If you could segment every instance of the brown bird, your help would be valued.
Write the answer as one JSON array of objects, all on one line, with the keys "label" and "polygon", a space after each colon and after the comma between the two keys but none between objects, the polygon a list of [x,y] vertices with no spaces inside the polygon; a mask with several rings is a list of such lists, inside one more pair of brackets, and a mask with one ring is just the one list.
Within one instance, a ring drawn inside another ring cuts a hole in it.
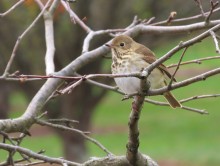
[{"label": "brown bird", "polygon": [[[125,35],[121,35],[114,38],[111,44],[106,46],[111,47],[112,55],[112,64],[111,68],[113,74],[127,74],[141,71],[145,68],[151,64],[156,61],[156,57],[152,51],[143,45],[136,42],[130,37]],[[171,75],[166,67],[162,64],[151,72],[147,79],[150,85],[150,89],[156,89],[161,88],[167,85],[167,80],[171,79]],[[140,84],[140,79],[135,77],[119,77],[114,79],[118,87],[126,94],[131,94],[136,93],[141,91]],[[181,105],[169,91],[163,94],[166,99],[169,103],[171,107],[175,108],[177,107],[181,107]]]}]

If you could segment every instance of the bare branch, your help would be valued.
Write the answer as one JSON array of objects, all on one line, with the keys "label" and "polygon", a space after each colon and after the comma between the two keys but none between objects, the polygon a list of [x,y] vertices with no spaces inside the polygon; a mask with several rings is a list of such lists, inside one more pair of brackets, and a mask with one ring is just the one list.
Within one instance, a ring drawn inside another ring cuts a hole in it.
[{"label": "bare branch", "polygon": [[82,49],[82,53],[88,52],[89,50],[90,43],[92,39],[96,36],[100,35],[113,33],[118,32],[123,32],[127,30],[124,29],[109,29],[105,30],[91,31],[90,31],[87,36],[86,36],[84,40]]},{"label": "bare branch", "polygon": [[159,89],[151,90],[148,91],[148,95],[156,95],[161,94],[167,91],[168,90],[171,90],[186,86],[199,81],[203,81],[207,79],[207,78],[215,75],[220,74],[220,68],[215,68],[217,69],[214,69],[199,75],[193,77],[182,81],[174,84],[169,87],[169,89],[168,88],[167,86]]},{"label": "bare branch", "polygon": [[194,100],[208,98],[216,97],[220,97],[220,94],[208,94],[210,95],[205,95],[195,96],[180,100],[181,103],[183,103]]},{"label": "bare branch", "polygon": [[54,60],[55,47],[54,42],[54,37],[53,20],[53,16],[50,12],[46,12],[45,10],[44,15],[44,21],[45,29],[45,33],[46,49],[47,47],[45,58],[46,70],[46,74],[48,75],[52,73],[54,73],[55,69]]},{"label": "bare branch", "polygon": [[203,17],[205,17],[205,13],[202,6],[201,1],[202,0],[194,0],[199,8],[201,13]]},{"label": "bare branch", "polygon": [[139,156],[142,155],[138,153],[139,141],[139,136],[138,121],[140,117],[140,115],[144,100],[144,97],[142,96],[135,96],[132,105],[132,109],[130,115],[128,126],[129,126],[128,141],[127,146],[126,144],[127,150],[126,157],[130,164],[133,165],[138,165],[137,162],[138,164]]},{"label": "bare branch", "polygon": [[0,143],[0,148],[5,150],[8,151],[16,151],[20,153],[24,154],[32,158],[33,158],[44,161],[48,163],[52,163],[61,164],[66,163],[71,166],[80,166],[80,164],[75,162],[70,161],[62,159],[50,157],[48,157],[44,155],[36,153],[28,149],[18,146],[11,145],[2,143]]},{"label": "bare branch", "polygon": [[107,149],[99,142],[96,140],[92,138],[85,134],[89,133],[87,132],[83,132],[83,131],[68,127],[67,127],[63,125],[58,124],[54,124],[44,121],[37,119],[36,118],[36,123],[37,123],[44,126],[44,125],[55,128],[68,131],[74,132],[79,134],[84,137],[84,138],[88,140],[96,145],[105,152],[108,156],[112,156],[113,154]]},{"label": "bare branch", "polygon": [[72,22],[79,24],[82,28],[83,29],[88,33],[92,31],[90,28],[90,27],[87,26],[75,13],[70,7],[67,2],[63,1],[61,1],[62,4],[66,10],[69,14]]},{"label": "bare branch", "polygon": [[55,10],[59,4],[60,1],[58,0],[54,0],[48,11],[45,11],[43,15],[45,28],[45,32],[46,50],[45,60],[46,70],[46,74],[48,75],[55,72],[54,57],[55,52],[54,35],[53,19],[53,15],[55,11]]},{"label": "bare branch", "polygon": [[52,16],[60,3],[60,0],[54,0],[49,9],[49,11],[51,14]]},{"label": "bare branch", "polygon": [[[185,106],[181,105],[183,106],[179,109],[182,109],[190,111],[197,113],[203,114],[207,114],[209,113],[205,110],[203,110],[195,108]],[[147,102],[151,104],[162,106],[166,106],[170,107],[169,103],[165,102],[157,101],[146,98],[145,97],[145,102]]]},{"label": "bare branch", "polygon": [[216,52],[220,54],[220,51],[218,41],[214,32],[212,31],[210,31],[210,33],[212,37],[216,48]]},{"label": "bare branch", "polygon": [[[110,90],[124,95],[126,95],[117,88],[119,87],[115,87],[111,86],[101,83],[99,83],[99,82],[88,79],[84,81],[87,82],[90,84],[95,85],[99,87],[104,88],[108,90]],[[183,106],[179,109],[181,109],[188,110],[194,112],[202,114],[207,114],[209,113],[204,110],[202,110],[194,108]],[[171,107],[170,106],[168,103],[164,102],[155,101],[147,98],[145,98],[145,101],[152,104],[163,106],[167,106]],[[76,76],[81,76],[79,75],[78,75]],[[200,98],[199,95],[198,98]],[[180,102],[181,104],[181,101]]]},{"label": "bare branch", "polygon": [[128,29],[132,28],[140,23],[140,22],[137,15],[135,15],[133,20],[131,24],[129,26],[128,25],[126,29]]},{"label": "bare branch", "polygon": [[[101,83],[90,79],[87,79],[84,81],[90,83],[88,84],[96,85],[97,86],[105,89],[114,91],[119,93],[124,94],[123,92],[119,91],[119,88],[117,87],[115,87]],[[78,73],[74,74],[79,77],[83,77],[79,74]]]},{"label": "bare branch", "polygon": [[186,51],[188,47],[185,47],[185,48],[181,56],[177,65],[176,69],[173,74],[168,85],[169,88],[171,86],[177,72],[182,61],[183,57],[184,56]]},{"label": "bare branch", "polygon": [[[186,21],[189,21],[197,19],[204,17],[202,14],[198,14],[200,15],[196,15],[191,17],[182,18],[178,19],[174,19],[170,22],[174,23],[178,23]],[[151,25],[163,25],[167,23],[167,20],[163,21],[162,21],[150,24]],[[213,13],[214,13],[220,10],[220,7],[215,9],[214,8]],[[206,15],[207,15],[211,12],[205,12],[207,13],[203,13]]]},{"label": "bare branch", "polygon": [[72,92],[72,90],[81,84],[84,80],[84,78],[82,78],[80,79],[71,85],[60,91],[58,91],[62,94],[68,93],[68,94]]},{"label": "bare branch", "polygon": [[42,4],[41,0],[34,0],[35,2],[40,8],[42,10],[44,7],[43,2]]},{"label": "bare branch", "polygon": [[[192,60],[186,61],[180,64],[181,65],[186,65],[194,63],[199,64],[201,64],[203,60],[204,61],[216,59],[220,59],[220,56],[210,56],[212,57],[208,57]],[[168,66],[166,67],[169,68],[175,67],[179,64],[172,64]]]},{"label": "bare branch", "polygon": [[3,13],[0,13],[0,18],[5,16],[9,14],[11,12],[17,7],[22,4],[25,0],[19,0],[18,2],[13,5],[10,9]]},{"label": "bare branch", "polygon": [[219,2],[218,1],[214,2],[211,0],[210,0],[211,8],[209,14],[206,16],[205,21],[207,23],[209,23],[210,19],[211,16],[215,8],[218,6]]},{"label": "bare branch", "polygon": [[51,122],[58,123],[63,123],[67,125],[68,126],[71,124],[79,123],[79,121],[67,119],[65,118],[61,118],[63,119],[50,119],[46,121],[53,123]]},{"label": "bare branch", "polygon": [[200,22],[186,25],[172,26],[161,26],[145,25],[141,24],[134,27],[126,31],[124,34],[128,35],[133,37],[137,35],[135,34],[144,33],[158,34],[162,34],[166,33],[167,34],[190,33],[194,31],[199,30],[206,28],[206,29],[217,25],[218,24],[220,24],[220,20],[212,20],[214,21],[210,21],[210,22],[207,26],[204,22]]},{"label": "bare branch", "polygon": [[150,74],[153,69],[157,67],[165,61],[171,57],[177,52],[183,48],[188,47],[198,42],[199,42],[210,35],[210,31],[216,31],[220,29],[220,24],[217,25],[201,34],[185,42],[181,42],[178,46],[175,47],[166,54],[153,63],[143,70],[144,71],[141,73],[146,74],[144,73],[143,72],[145,72],[147,73],[146,77]]}]

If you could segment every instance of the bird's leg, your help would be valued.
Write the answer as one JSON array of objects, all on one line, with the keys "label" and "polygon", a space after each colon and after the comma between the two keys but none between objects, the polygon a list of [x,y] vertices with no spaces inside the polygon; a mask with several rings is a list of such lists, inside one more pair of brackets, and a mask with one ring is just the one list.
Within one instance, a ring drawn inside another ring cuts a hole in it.
[{"label": "bird's leg", "polygon": [[121,100],[123,101],[129,99],[131,97],[127,94],[125,94]]}]

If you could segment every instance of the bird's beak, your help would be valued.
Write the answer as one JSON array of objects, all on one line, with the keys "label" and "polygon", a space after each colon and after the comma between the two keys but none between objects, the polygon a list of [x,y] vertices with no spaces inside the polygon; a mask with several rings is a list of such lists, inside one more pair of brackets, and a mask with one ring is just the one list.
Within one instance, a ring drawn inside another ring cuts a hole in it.
[{"label": "bird's beak", "polygon": [[114,47],[110,44],[106,44],[104,45],[110,48],[112,48]]}]

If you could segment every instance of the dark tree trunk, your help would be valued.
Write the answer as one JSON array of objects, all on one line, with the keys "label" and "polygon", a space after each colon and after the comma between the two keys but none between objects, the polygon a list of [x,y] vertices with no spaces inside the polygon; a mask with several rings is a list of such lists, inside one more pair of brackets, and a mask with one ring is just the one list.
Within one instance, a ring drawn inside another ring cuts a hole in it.
[{"label": "dark tree trunk", "polygon": [[6,85],[8,83],[4,82],[5,83],[1,82],[0,83],[0,119],[6,119],[8,117],[9,105],[9,90]]}]

